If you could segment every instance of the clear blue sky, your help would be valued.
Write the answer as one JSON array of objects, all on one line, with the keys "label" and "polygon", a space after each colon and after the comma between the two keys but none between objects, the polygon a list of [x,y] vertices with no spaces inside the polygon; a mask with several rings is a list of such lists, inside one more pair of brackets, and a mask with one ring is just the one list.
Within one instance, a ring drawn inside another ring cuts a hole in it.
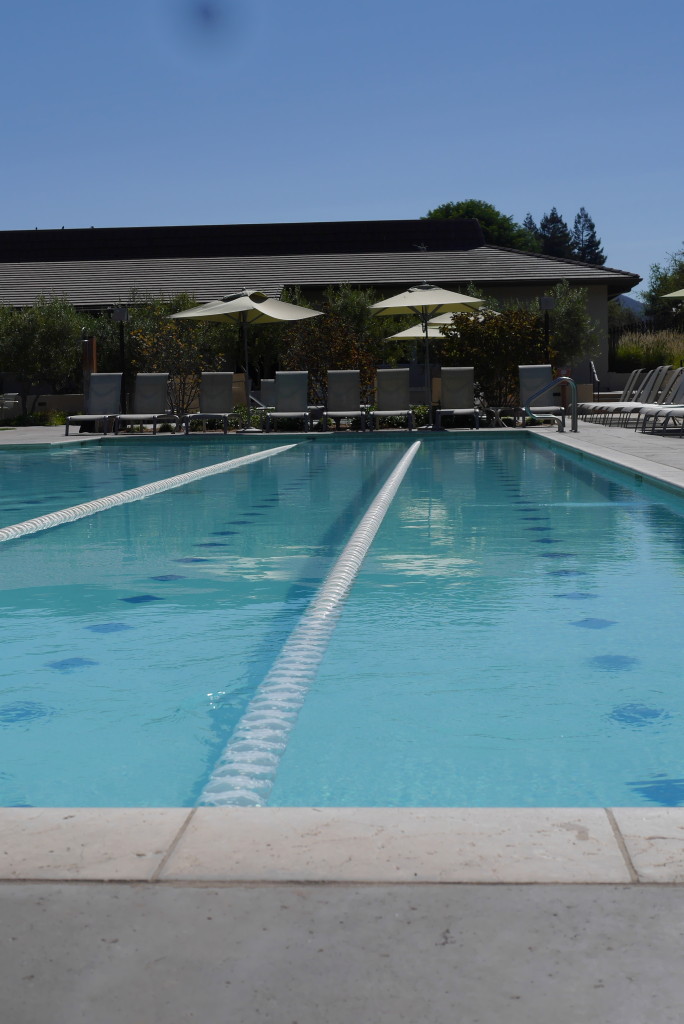
[{"label": "clear blue sky", "polygon": [[2,121],[2,229],[327,220],[414,218],[442,202],[482,198],[521,222],[528,210],[537,219],[555,205],[571,226],[579,206],[585,206],[595,221],[609,265],[641,274],[684,245],[684,7],[679,0],[517,0],[422,0],[346,0],[345,4],[307,0],[0,0]]}]

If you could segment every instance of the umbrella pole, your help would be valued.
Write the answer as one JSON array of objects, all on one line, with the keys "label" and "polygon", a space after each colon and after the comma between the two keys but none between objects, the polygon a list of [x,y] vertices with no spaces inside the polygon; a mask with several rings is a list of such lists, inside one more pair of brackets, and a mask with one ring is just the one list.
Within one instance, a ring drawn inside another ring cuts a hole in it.
[{"label": "umbrella pole", "polygon": [[248,364],[248,326],[246,314],[242,313],[240,317],[240,324],[243,343],[244,361],[245,389],[245,393],[247,408],[247,428],[251,429],[250,382]]},{"label": "umbrella pole", "polygon": [[422,313],[423,327],[425,335],[425,394],[427,407],[428,423],[428,429],[432,426],[431,380],[430,371],[429,334],[428,313],[425,307]]}]

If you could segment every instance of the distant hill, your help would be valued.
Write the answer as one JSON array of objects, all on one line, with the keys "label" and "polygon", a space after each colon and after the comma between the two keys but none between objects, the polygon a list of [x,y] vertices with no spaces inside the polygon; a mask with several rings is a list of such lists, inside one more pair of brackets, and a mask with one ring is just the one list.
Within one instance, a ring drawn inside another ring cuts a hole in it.
[{"label": "distant hill", "polygon": [[628,295],[618,295],[615,301],[619,305],[632,311],[636,316],[643,317],[645,308],[644,303]]}]

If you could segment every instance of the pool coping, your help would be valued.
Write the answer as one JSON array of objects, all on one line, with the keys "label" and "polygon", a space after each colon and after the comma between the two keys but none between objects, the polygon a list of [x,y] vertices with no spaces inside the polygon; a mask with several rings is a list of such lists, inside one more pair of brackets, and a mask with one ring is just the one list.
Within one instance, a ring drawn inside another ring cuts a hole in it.
[{"label": "pool coping", "polygon": [[[604,808],[276,808],[209,807],[191,808],[24,808],[0,808],[0,882],[135,883],[194,885],[302,883],[407,884],[425,883],[576,884],[684,884],[684,808],[636,807]],[[670,490],[684,490],[684,469],[603,447],[595,438],[542,432],[528,431],[548,444],[570,448],[580,455],[624,469]]]}]

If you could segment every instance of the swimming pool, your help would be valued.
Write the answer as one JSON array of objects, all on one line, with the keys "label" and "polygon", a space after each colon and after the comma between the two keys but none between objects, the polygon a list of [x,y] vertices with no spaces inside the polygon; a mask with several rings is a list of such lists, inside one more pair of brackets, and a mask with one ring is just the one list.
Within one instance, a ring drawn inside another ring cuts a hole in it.
[{"label": "swimming pool", "polygon": [[[684,584],[684,501],[614,470],[603,471],[531,438],[452,436],[425,438],[411,462],[345,601],[287,742],[277,753],[269,804],[348,806],[607,806],[684,804],[678,613]],[[0,546],[4,587],[1,605],[4,656],[0,673],[0,798],[5,805],[191,806],[197,803],[254,696],[382,485],[416,438],[398,434],[380,438],[297,438],[297,446],[263,461]],[[192,437],[147,444],[123,441],[49,454],[25,453],[36,476],[16,474],[0,526],[48,510],[46,495],[74,492],[55,507],[245,454],[263,447],[263,441],[205,441]],[[253,758],[255,780],[263,765]]]}]

